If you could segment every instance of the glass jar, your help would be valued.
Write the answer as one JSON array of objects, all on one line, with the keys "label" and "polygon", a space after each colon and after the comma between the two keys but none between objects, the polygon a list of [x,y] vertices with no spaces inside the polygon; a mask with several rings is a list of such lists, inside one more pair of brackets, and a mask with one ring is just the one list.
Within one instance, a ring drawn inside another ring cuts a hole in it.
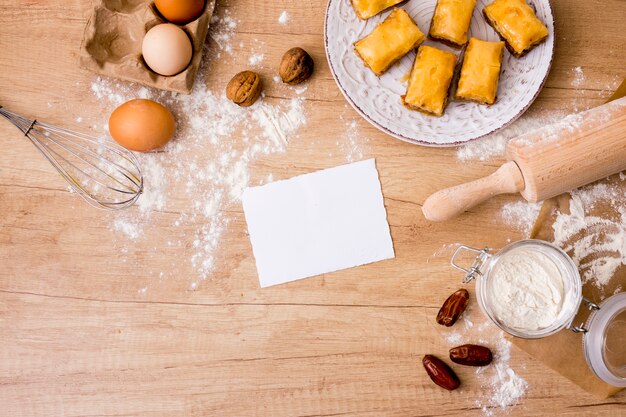
[{"label": "glass jar", "polygon": [[[545,241],[529,239],[514,242],[495,252],[488,248],[478,249],[462,245],[457,248],[451,259],[451,265],[465,273],[464,284],[476,280],[476,296],[481,310],[491,321],[504,331],[516,337],[531,339],[546,337],[566,328],[583,334],[583,349],[588,365],[599,378],[612,385],[626,388],[626,292],[613,295],[597,305],[582,296],[582,283],[577,266],[573,261],[562,249]],[[521,249],[527,254],[534,254],[548,260],[548,266],[559,273],[562,280],[562,299],[561,308],[553,323],[544,327],[530,330],[513,327],[497,315],[498,294],[493,288],[498,276],[498,271],[510,258],[513,253],[520,253]],[[573,322],[582,304],[592,311],[585,323],[575,327]],[[465,251],[472,252],[476,257],[468,268],[459,265],[457,259]]]},{"label": "glass jar", "polygon": [[583,349],[587,363],[592,370],[600,379],[613,386],[626,387],[626,292],[620,292],[606,299],[597,306],[592,306],[592,311],[584,326],[575,327],[571,330],[583,333]]}]

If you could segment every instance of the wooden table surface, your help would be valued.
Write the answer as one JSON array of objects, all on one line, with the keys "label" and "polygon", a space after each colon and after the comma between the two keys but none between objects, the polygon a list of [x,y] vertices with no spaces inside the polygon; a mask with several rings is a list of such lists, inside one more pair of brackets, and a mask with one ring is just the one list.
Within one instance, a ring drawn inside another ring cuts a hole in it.
[{"label": "wooden table surface", "polygon": [[[190,247],[161,248],[143,240],[121,254],[116,233],[110,230],[110,217],[81,203],[35,149],[7,122],[0,123],[0,355],[0,416],[396,416],[483,415],[475,401],[483,392],[470,371],[461,370],[461,378],[468,381],[459,392],[449,393],[431,384],[419,363],[424,353],[445,353],[449,347],[433,319],[443,299],[460,285],[460,277],[450,269],[445,256],[432,256],[444,245],[456,242],[497,247],[522,235],[500,219],[501,206],[517,197],[500,197],[445,225],[428,223],[421,214],[420,205],[434,190],[492,172],[501,161],[459,163],[454,149],[431,149],[402,143],[375,130],[348,108],[332,78],[325,59],[322,39],[325,2],[219,0],[218,15],[228,12],[239,21],[233,42],[266,44],[264,76],[272,77],[271,67],[288,47],[299,45],[312,52],[317,70],[305,93],[308,124],[284,153],[259,157],[251,166],[252,184],[271,173],[276,180],[346,162],[339,139],[347,118],[357,119],[364,158],[376,156],[397,259],[260,290],[240,204],[231,207],[232,222],[221,242],[216,271],[194,291],[188,290],[192,270],[181,265],[178,275],[159,282],[156,276],[159,266],[187,257]],[[88,89],[96,76],[78,68],[78,49],[91,2],[75,0],[0,0],[0,104],[12,110],[75,129],[78,116],[104,125],[108,114]],[[529,114],[600,105],[626,73],[626,3],[622,0],[553,0],[557,32],[556,57],[547,83]],[[510,364],[530,385],[519,404],[495,415],[626,416],[626,392],[609,399],[597,399],[514,347]],[[215,62],[207,82],[218,91],[235,71],[246,66],[250,53],[237,53]],[[171,213],[153,213],[150,226],[156,235],[170,233]],[[270,86],[267,101],[277,104],[290,98]],[[572,86],[577,65],[585,75],[578,89]],[[278,15],[286,9],[291,17],[288,25],[278,25]]]}]

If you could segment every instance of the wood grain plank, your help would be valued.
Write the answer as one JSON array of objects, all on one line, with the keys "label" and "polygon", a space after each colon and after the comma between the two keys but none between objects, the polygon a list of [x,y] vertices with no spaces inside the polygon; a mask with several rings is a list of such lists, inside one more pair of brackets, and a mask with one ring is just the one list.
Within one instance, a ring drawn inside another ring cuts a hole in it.
[{"label": "wood grain plank", "polygon": [[[445,332],[431,320],[443,298],[460,286],[460,276],[451,270],[443,246],[454,242],[497,247],[522,236],[498,217],[502,205],[516,197],[498,197],[447,224],[430,224],[421,217],[420,204],[435,190],[490,173],[502,160],[468,163],[457,161],[455,149],[427,149],[392,140],[359,118],[337,90],[325,59],[322,39],[325,2],[282,0],[267,2],[219,0],[217,11],[239,20],[233,39],[235,54],[217,56],[218,46],[208,40],[206,85],[219,92],[234,72],[247,67],[251,48],[265,52],[261,75],[271,79],[284,50],[296,45],[305,47],[314,57],[317,71],[303,94],[309,122],[284,153],[263,156],[251,164],[252,183],[271,174],[278,180],[346,162],[340,136],[347,120],[356,120],[364,159],[376,156],[397,259],[262,290],[259,286],[240,204],[227,208],[232,221],[221,242],[215,273],[194,292],[188,287],[196,275],[188,260],[197,219],[174,228],[172,224],[188,200],[184,193],[172,193],[172,205],[147,219],[144,238],[132,244],[110,230],[111,215],[91,209],[66,190],[66,185],[29,142],[7,123],[0,123],[0,383],[1,414],[11,416],[396,416],[483,415],[474,399],[486,394],[471,370],[459,369],[464,387],[452,395],[431,384],[419,366],[420,354],[446,352]],[[0,106],[65,127],[101,133],[112,105],[97,100],[89,90],[95,76],[78,67],[78,50],[91,3],[78,0],[0,0]],[[545,88],[525,118],[556,111],[567,112],[600,104],[625,75],[623,22],[626,18],[623,0],[554,0],[557,40],[555,61]],[[529,383],[530,389],[518,405],[507,410],[511,415],[617,416],[626,406],[626,394],[599,401],[513,347],[511,364]],[[268,82],[267,101],[285,104],[294,91]],[[290,23],[282,27],[276,20],[284,9],[290,13]],[[576,87],[574,66],[583,68],[585,79]],[[181,245],[165,245],[175,238]]]},{"label": "wood grain plank", "polygon": [[[324,415],[336,413],[351,415],[453,415],[457,413],[481,415],[473,402],[482,392],[476,383],[473,369],[461,367],[458,372],[466,383],[455,397],[432,384],[418,366],[421,354],[446,350],[445,330],[423,317],[435,315],[436,309],[423,307],[395,308],[334,306],[201,306],[148,303],[130,312],[127,303],[79,300],[4,293],[0,316],[5,336],[0,343],[0,360],[3,365],[0,392],[8,415],[33,415],[62,405],[64,415],[215,415]],[[582,415],[586,406],[599,415],[609,415],[612,405],[621,404],[619,400],[595,401],[585,393],[570,399],[559,399],[557,393],[561,388],[548,380],[555,375],[522,354],[513,360],[513,367],[525,363],[533,388],[525,399],[523,409],[563,410],[566,405]],[[30,392],[39,393],[24,408],[20,399]],[[438,335],[438,340],[425,341],[420,337],[425,334]],[[563,387],[574,390],[576,386],[564,381]],[[15,337],[21,337],[19,346],[10,341]],[[413,326],[406,326],[406,319],[412,319]],[[98,413],[89,414],[89,407]]]}]

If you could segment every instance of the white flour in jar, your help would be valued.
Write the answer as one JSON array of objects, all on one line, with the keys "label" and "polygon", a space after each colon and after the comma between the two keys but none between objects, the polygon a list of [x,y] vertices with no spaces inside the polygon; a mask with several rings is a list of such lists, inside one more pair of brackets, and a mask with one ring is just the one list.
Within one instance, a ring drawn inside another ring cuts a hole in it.
[{"label": "white flour in jar", "polygon": [[564,291],[564,279],[557,265],[544,253],[528,248],[520,248],[503,255],[490,275],[490,297],[494,313],[499,320],[509,327],[520,330],[538,330],[546,328],[556,322],[563,307]]}]

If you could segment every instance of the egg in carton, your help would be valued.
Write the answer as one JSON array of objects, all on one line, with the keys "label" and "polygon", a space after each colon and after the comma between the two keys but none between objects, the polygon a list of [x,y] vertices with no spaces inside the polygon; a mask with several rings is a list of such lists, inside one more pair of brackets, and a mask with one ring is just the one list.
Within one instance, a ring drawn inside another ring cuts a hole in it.
[{"label": "egg in carton", "polygon": [[82,67],[99,74],[134,82],[159,89],[189,94],[192,90],[195,78],[200,65],[204,43],[208,32],[210,22],[215,6],[215,0],[207,0],[202,13],[198,18],[184,25],[178,25],[190,38],[193,50],[191,61],[184,71],[172,76],[159,75],[148,67],[142,56],[142,44],[145,34],[156,25],[169,22],[160,14],[153,1],[137,0],[98,0],[86,25],[81,46],[80,63]]}]

